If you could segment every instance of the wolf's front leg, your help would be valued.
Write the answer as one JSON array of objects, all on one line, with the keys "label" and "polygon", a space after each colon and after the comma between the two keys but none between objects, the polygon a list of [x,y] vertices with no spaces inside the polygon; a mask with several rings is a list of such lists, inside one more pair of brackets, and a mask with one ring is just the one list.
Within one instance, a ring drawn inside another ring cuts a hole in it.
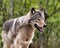
[{"label": "wolf's front leg", "polygon": [[14,45],[12,44],[6,44],[6,42],[3,46],[3,48],[14,48]]},{"label": "wolf's front leg", "polygon": [[29,48],[29,43],[28,42],[16,39],[14,43],[15,48]]},{"label": "wolf's front leg", "polygon": [[[3,44],[3,48],[14,48],[11,46],[13,46],[11,42],[11,39],[9,39],[8,34],[6,31],[2,31],[2,35],[1,33]],[[9,36],[10,36],[10,35],[9,34]]]},{"label": "wolf's front leg", "polygon": [[15,44],[14,42],[14,48],[22,48],[22,45],[16,42]]}]

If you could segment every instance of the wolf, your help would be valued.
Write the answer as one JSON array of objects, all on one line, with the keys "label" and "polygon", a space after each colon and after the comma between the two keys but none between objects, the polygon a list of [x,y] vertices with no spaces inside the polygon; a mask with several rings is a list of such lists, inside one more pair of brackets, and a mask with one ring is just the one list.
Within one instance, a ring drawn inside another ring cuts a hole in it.
[{"label": "wolf", "polygon": [[2,28],[3,28],[2,32],[2,36],[1,34],[3,43],[3,48],[29,48],[30,43],[31,43],[34,36],[34,33],[37,28],[39,31],[39,32],[43,32],[45,27],[46,27],[45,19],[44,10],[45,9],[41,8],[38,10],[37,10],[33,7],[34,8],[30,8],[32,9],[25,15],[24,16],[12,19],[9,20],[4,23]]}]

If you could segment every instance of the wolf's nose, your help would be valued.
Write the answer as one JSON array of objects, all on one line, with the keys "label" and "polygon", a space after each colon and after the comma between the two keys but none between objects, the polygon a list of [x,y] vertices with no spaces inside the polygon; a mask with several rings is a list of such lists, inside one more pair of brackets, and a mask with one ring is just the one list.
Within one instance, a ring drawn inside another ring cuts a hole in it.
[{"label": "wolf's nose", "polygon": [[47,25],[43,25],[43,28],[47,27],[45,26]]}]

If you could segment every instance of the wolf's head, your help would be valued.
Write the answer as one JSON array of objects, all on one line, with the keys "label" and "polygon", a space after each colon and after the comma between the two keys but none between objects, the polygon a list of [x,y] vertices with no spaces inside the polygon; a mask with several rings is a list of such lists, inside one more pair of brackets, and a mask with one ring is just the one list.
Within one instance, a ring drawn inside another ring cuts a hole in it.
[{"label": "wolf's head", "polygon": [[31,23],[34,27],[35,25],[35,29],[36,27],[39,31],[43,32],[43,30],[46,26],[45,20],[44,9],[42,8],[38,9],[40,10],[35,10],[35,8],[32,8],[31,11],[31,18],[29,19],[29,23]]}]

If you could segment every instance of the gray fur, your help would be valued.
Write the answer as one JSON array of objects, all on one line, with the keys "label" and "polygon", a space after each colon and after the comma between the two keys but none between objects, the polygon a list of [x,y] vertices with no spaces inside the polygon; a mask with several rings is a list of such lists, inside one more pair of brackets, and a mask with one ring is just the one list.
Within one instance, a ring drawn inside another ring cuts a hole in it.
[{"label": "gray fur", "polygon": [[[35,10],[33,7],[31,12],[30,10],[28,14],[18,18],[12,19],[9,20],[4,23],[2,33],[2,40],[4,44],[4,48],[28,48],[30,44],[31,43],[34,36],[34,33],[36,28],[38,29],[39,28],[41,27],[43,28],[44,24],[45,24],[44,19],[44,12],[39,10]],[[38,27],[38,28],[36,27],[35,27],[35,23]],[[29,24],[29,20],[33,22],[31,22]],[[40,31],[42,30],[41,28]]]},{"label": "gray fur", "polygon": [[14,20],[12,19],[7,21],[4,23],[4,24],[2,29],[8,32],[10,30],[11,30]]},{"label": "gray fur", "polygon": [[[3,26],[3,30],[6,30],[7,32],[12,29],[12,24],[13,26],[14,19],[9,19],[11,20],[6,21]],[[37,20],[39,18],[41,18],[41,13],[38,11],[36,11],[34,15],[32,16],[34,17],[31,17],[30,21]],[[15,33],[20,27],[20,22],[18,17],[15,23],[14,29]]]},{"label": "gray fur", "polygon": [[20,25],[19,18],[17,18],[17,21],[16,19],[14,30],[15,32],[19,29]]},{"label": "gray fur", "polygon": [[41,18],[41,13],[39,11],[35,11],[35,13],[31,18],[29,21],[29,22],[32,21],[36,20],[40,18]]}]

